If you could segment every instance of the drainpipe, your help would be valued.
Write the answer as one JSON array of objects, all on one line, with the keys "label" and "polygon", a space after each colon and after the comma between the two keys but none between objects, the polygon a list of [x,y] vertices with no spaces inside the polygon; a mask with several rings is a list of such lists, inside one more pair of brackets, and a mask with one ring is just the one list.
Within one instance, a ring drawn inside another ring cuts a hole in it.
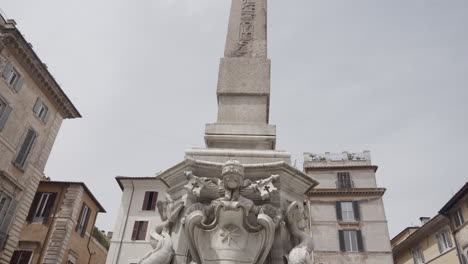
[{"label": "drainpipe", "polygon": [[121,250],[123,242],[126,229],[128,221],[130,209],[131,207],[134,194],[135,187],[134,186],[133,180],[131,180],[132,187],[132,191],[128,207],[125,221],[124,226],[121,237],[120,238],[120,243],[117,258],[115,263],[117,264],[120,262],[118,262],[120,258]]},{"label": "drainpipe", "polygon": [[444,216],[449,220],[449,227],[451,230],[452,235],[456,249],[459,261],[459,263],[463,263],[462,257],[461,254],[463,254],[460,250],[456,237],[455,232],[455,230],[452,225],[452,222],[448,216]]},{"label": "drainpipe", "polygon": [[57,198],[56,204],[54,212],[53,217],[49,217],[50,221],[50,225],[48,229],[44,240],[42,246],[38,260],[37,264],[40,264],[43,257],[44,252],[46,248],[46,242],[49,241],[49,240],[51,233],[52,228],[53,230],[53,225],[55,222],[57,213],[59,208],[60,208],[60,204],[63,200],[62,196],[64,187],[63,185],[60,190],[60,192]]},{"label": "drainpipe", "polygon": [[91,231],[87,245],[88,253],[89,253],[89,257],[88,264],[92,263],[91,262],[92,256],[97,252],[91,252],[90,247],[89,248],[90,244],[93,234],[94,230],[97,217],[98,212],[96,212],[96,216],[93,221],[92,227],[92,231]]}]

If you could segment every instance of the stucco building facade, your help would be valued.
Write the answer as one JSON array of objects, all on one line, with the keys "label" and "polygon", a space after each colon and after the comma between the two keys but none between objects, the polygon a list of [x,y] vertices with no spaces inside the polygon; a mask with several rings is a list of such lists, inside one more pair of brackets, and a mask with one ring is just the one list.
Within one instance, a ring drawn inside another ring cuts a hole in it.
[{"label": "stucco building facade", "polygon": [[304,171],[319,182],[319,185],[309,192],[310,209],[311,233],[314,240],[314,256],[317,263],[392,263],[392,254],[386,216],[382,198],[386,190],[377,186],[376,176],[377,166],[372,164],[369,150],[361,153],[352,153],[346,152],[334,154],[330,153],[318,154],[304,153]]},{"label": "stucco building facade", "polygon": [[459,254],[460,262],[464,264],[468,264],[468,181],[444,206],[439,212],[441,214],[445,216],[449,220],[449,224],[451,228],[453,235],[455,239],[455,245]]},{"label": "stucco building facade", "polygon": [[107,249],[93,237],[92,233],[98,213],[105,213],[105,211],[84,183],[78,182],[41,181],[28,214],[27,220],[20,237],[19,246],[15,251],[11,263],[18,264],[28,263],[33,264],[40,264],[44,263],[57,264],[105,264]]},{"label": "stucco building facade", "polygon": [[44,178],[44,169],[55,140],[63,120],[71,118],[79,118],[80,114],[49,72],[47,68],[34,51],[31,44],[26,40],[16,26],[15,22],[0,15],[0,177],[0,263],[9,263],[14,251],[18,247],[19,237],[40,180]]},{"label": "stucco building facade", "polygon": [[443,264],[456,264],[460,263],[448,219],[439,214],[431,219],[427,218],[421,218],[421,227],[409,227],[405,229],[392,239],[393,255],[395,264],[420,264],[424,263]]}]

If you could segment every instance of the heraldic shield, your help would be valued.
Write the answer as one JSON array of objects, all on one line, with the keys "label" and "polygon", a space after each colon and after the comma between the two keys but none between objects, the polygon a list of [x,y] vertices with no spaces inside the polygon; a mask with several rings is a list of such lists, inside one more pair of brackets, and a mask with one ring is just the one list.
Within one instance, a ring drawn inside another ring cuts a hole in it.
[{"label": "heraldic shield", "polygon": [[197,210],[189,214],[185,221],[185,233],[187,237],[193,261],[199,264],[263,264],[269,253],[272,246],[275,232],[275,224],[271,217],[265,214],[260,213],[256,216],[248,213],[250,209],[246,205],[238,201],[218,201],[213,203],[213,209],[211,217],[206,215],[204,210]]}]

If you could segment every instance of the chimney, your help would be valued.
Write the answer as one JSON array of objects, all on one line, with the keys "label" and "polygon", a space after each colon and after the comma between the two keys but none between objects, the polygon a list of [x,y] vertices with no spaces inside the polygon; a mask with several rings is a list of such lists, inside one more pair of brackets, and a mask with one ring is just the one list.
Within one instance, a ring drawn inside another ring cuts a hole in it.
[{"label": "chimney", "polygon": [[429,217],[420,217],[421,225],[422,226],[426,224],[426,223],[430,221],[431,218]]}]

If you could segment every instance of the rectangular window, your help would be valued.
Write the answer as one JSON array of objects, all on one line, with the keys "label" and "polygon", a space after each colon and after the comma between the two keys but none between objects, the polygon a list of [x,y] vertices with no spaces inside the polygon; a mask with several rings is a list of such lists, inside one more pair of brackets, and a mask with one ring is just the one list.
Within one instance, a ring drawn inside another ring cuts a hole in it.
[{"label": "rectangular window", "polygon": [[358,221],[360,220],[360,216],[359,205],[357,201],[336,201],[336,206],[337,220],[342,221]]},{"label": "rectangular window", "polygon": [[145,195],[142,210],[149,211],[154,211],[156,207],[157,198],[158,196],[158,192],[148,191],[149,192],[145,192]]},{"label": "rectangular window", "polygon": [[462,209],[460,207],[455,213],[455,227],[457,228],[461,226],[464,222],[464,218],[462,213]]},{"label": "rectangular window", "polygon": [[412,253],[414,264],[423,264],[425,262],[422,249],[420,248],[419,248],[412,250]]},{"label": "rectangular window", "polygon": [[47,222],[53,210],[53,206],[56,198],[57,193],[45,192],[37,192],[35,196],[31,205],[27,220],[31,222]]},{"label": "rectangular window", "polygon": [[349,172],[338,172],[337,175],[337,188],[342,189],[346,189],[353,188],[352,183]]},{"label": "rectangular window", "polygon": [[20,250],[15,250],[11,259],[10,264],[29,264],[30,260],[32,256],[32,251]]},{"label": "rectangular window", "polygon": [[33,111],[38,118],[45,123],[47,123],[49,116],[49,109],[40,98],[37,98],[36,102],[34,106]]},{"label": "rectangular window", "polygon": [[2,223],[7,213],[10,203],[12,199],[12,198],[7,195],[3,194],[1,194],[0,197],[0,223]]},{"label": "rectangular window", "polygon": [[2,131],[5,125],[12,110],[11,106],[8,105],[7,102],[0,97],[0,131]]},{"label": "rectangular window", "polygon": [[444,229],[440,231],[436,234],[436,236],[437,240],[440,253],[441,253],[445,251],[453,246],[450,234],[448,230],[449,229]]},{"label": "rectangular window", "polygon": [[3,77],[10,87],[11,87],[16,91],[18,92],[22,87],[24,80],[24,79],[16,68],[15,69],[11,63],[12,62],[8,62],[5,67],[2,74]]},{"label": "rectangular window", "polygon": [[29,129],[21,147],[14,162],[15,165],[20,168],[24,168],[29,154],[35,141],[37,137],[36,133],[33,129]]},{"label": "rectangular window", "polygon": [[346,252],[362,252],[363,250],[362,236],[361,231],[357,230],[340,230],[339,233],[340,245],[341,251]]},{"label": "rectangular window", "polygon": [[132,240],[145,240],[146,238],[146,234],[148,226],[148,221],[135,221],[133,230],[132,235]]},{"label": "rectangular window", "polygon": [[91,209],[85,204],[83,204],[78,220],[76,228],[76,230],[82,237],[85,235],[87,226],[88,224],[91,213]]}]

